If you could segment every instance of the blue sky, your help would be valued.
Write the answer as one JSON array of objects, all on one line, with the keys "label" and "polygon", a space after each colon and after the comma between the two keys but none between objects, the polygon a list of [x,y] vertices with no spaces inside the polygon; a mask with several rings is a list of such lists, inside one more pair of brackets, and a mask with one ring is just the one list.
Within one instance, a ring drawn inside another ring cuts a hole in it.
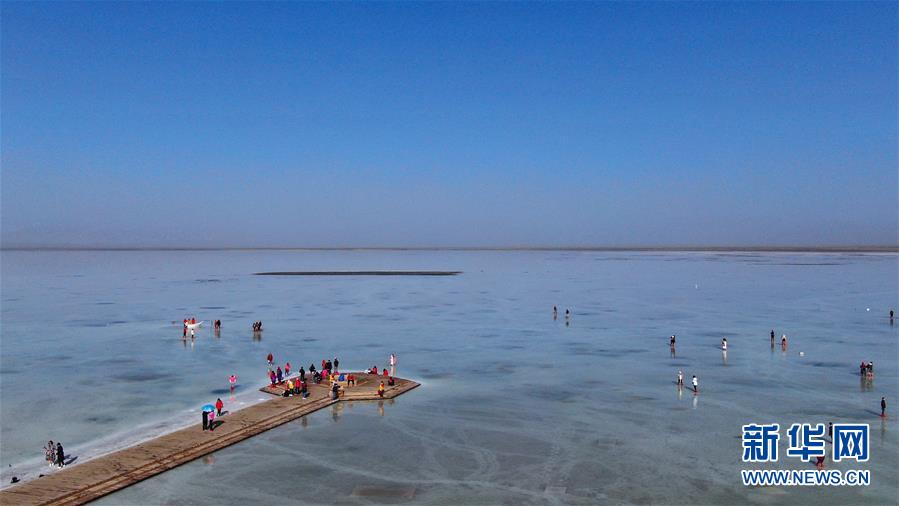
[{"label": "blue sky", "polygon": [[4,245],[213,246],[456,246],[897,244],[897,8],[895,3],[567,3],[465,4],[2,3],[2,240]]}]

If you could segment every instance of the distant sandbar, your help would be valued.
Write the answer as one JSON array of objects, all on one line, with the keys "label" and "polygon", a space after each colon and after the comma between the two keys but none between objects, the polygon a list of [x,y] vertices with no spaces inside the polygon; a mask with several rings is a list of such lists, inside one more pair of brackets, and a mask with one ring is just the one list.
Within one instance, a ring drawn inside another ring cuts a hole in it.
[{"label": "distant sandbar", "polygon": [[453,276],[461,273],[461,271],[277,271],[275,272],[259,272],[253,274],[260,276]]}]

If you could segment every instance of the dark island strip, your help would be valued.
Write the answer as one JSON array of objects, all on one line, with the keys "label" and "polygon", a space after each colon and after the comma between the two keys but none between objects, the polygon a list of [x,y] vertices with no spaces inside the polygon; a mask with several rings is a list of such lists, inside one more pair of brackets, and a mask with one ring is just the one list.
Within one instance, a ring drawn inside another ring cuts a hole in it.
[{"label": "dark island strip", "polygon": [[278,271],[276,272],[259,272],[253,274],[259,276],[453,276],[461,273],[461,271]]}]

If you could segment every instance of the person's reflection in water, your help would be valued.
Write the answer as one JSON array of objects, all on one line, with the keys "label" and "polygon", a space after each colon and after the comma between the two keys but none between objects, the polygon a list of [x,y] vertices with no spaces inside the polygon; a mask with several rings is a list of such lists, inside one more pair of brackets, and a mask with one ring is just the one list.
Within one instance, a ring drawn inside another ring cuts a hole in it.
[{"label": "person's reflection in water", "polygon": [[722,350],[722,355],[723,365],[727,366],[727,352],[726,350]]},{"label": "person's reflection in water", "polygon": [[865,375],[861,375],[860,380],[860,388],[861,392],[865,392],[871,390],[873,385],[873,380]]},{"label": "person's reflection in water", "polygon": [[693,397],[692,404],[692,408],[695,409],[697,408],[698,404],[698,396],[694,395]]},{"label": "person's reflection in water", "polygon": [[379,416],[383,417],[385,414],[384,405],[384,401],[382,400],[380,401],[378,401],[378,412]]},{"label": "person's reflection in water", "polygon": [[301,419],[301,426],[305,428],[308,426],[308,420],[306,416],[303,416]]}]

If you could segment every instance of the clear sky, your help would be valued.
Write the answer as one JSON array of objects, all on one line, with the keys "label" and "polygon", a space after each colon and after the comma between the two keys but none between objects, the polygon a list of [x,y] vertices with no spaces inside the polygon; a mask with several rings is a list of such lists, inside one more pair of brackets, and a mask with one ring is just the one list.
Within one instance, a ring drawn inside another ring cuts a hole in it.
[{"label": "clear sky", "polygon": [[897,244],[897,3],[573,3],[457,4],[22,3],[2,2],[2,245],[218,246],[827,245]]}]

